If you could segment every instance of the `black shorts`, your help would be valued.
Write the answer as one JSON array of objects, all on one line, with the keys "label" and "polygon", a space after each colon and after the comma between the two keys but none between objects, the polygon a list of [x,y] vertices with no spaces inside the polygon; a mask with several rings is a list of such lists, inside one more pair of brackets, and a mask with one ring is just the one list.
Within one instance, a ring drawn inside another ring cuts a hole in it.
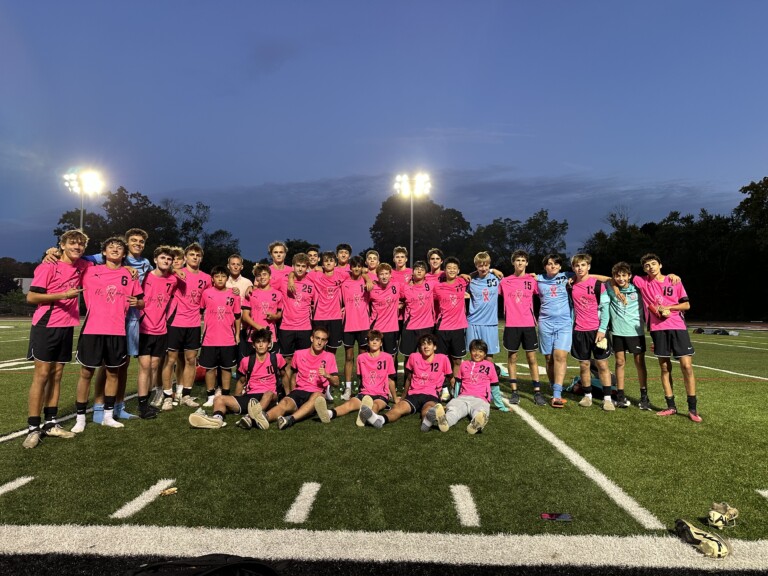
[{"label": "black shorts", "polygon": [[411,408],[410,414],[419,413],[425,404],[429,402],[439,403],[439,400],[437,396],[428,395],[426,394],[410,394],[402,399],[409,404]]},{"label": "black shorts", "polygon": [[246,357],[250,355],[254,349],[252,344],[249,339],[250,335],[249,331],[247,329],[243,328],[240,333],[240,341],[237,346],[238,351],[238,355],[237,359],[239,365],[239,361]]},{"label": "black shorts", "polygon": [[[373,396],[369,396],[375,401],[380,400],[387,404],[389,403],[389,398],[387,397],[382,396],[378,395],[371,395]],[[358,400],[362,401],[366,394],[357,394],[356,397]]]},{"label": "black shorts", "polygon": [[396,357],[398,353],[399,337],[399,332],[383,332],[382,349],[383,351],[395,357]]},{"label": "black shorts", "polygon": [[292,399],[296,406],[297,410],[304,404],[308,401],[313,394],[312,392],[297,390],[293,389],[286,397]]},{"label": "black shorts", "polygon": [[466,354],[466,329],[458,329],[456,330],[437,330],[437,336],[438,340],[437,351],[439,353],[448,355],[453,358],[463,358]]},{"label": "black shorts", "polygon": [[434,334],[434,327],[430,327],[426,328],[412,330],[408,329],[403,329],[400,344],[400,352],[406,357],[416,352],[417,350],[417,344],[420,337],[426,334]]},{"label": "black shorts", "polygon": [[278,336],[279,349],[284,357],[290,357],[298,350],[306,349],[310,347],[310,341],[313,330],[288,330],[278,329]]},{"label": "black shorts", "polygon": [[230,370],[237,365],[237,345],[229,346],[202,346],[200,354],[198,358],[198,365],[208,370],[219,368]]},{"label": "black shorts", "polygon": [[312,323],[313,329],[320,327],[324,327],[328,332],[328,341],[325,347],[333,349],[339,348],[342,344],[342,319],[336,320],[313,320]]},{"label": "black shorts", "polygon": [[650,332],[654,347],[654,355],[661,358],[689,356],[694,355],[694,350],[687,330],[662,330]]},{"label": "black shorts", "polygon": [[255,399],[257,402],[260,401],[263,396],[263,393],[258,393],[254,394],[242,394],[244,395],[234,397],[237,402],[239,406],[239,412],[236,413],[246,414],[247,412],[248,405],[251,399]]},{"label": "black shorts", "polygon": [[646,344],[644,336],[620,336],[612,335],[612,345],[614,352],[626,352],[634,354],[637,354],[646,352]]},{"label": "black shorts", "polygon": [[169,326],[167,336],[167,350],[174,351],[199,350],[201,346],[201,327],[181,327]]},{"label": "black shorts", "polygon": [[109,368],[116,368],[121,366],[126,363],[128,359],[127,350],[127,342],[125,336],[110,335],[101,335],[81,334],[78,342],[77,353],[77,360],[80,364],[89,368],[97,368],[103,364]]},{"label": "black shorts", "polygon": [[73,339],[74,327],[67,327],[51,328],[41,325],[32,325],[30,334],[27,360],[36,360],[41,362],[54,363],[69,363],[72,358]]},{"label": "black shorts", "polygon": [[572,335],[571,356],[580,361],[589,361],[592,357],[596,360],[604,360],[610,357],[612,352],[610,342],[606,350],[602,350],[595,345],[595,340],[598,330],[586,331],[579,331],[573,330]]},{"label": "black shorts", "polygon": [[167,346],[167,334],[156,335],[140,333],[139,338],[138,355],[141,356],[162,357],[166,354]]},{"label": "black shorts", "polygon": [[368,330],[361,330],[363,331],[343,332],[342,337],[343,344],[345,348],[353,348],[356,342],[359,349],[367,348],[368,344]]},{"label": "black shorts", "polygon": [[503,334],[503,345],[508,352],[517,352],[521,345],[525,352],[538,351],[538,335],[535,327],[505,327]]}]

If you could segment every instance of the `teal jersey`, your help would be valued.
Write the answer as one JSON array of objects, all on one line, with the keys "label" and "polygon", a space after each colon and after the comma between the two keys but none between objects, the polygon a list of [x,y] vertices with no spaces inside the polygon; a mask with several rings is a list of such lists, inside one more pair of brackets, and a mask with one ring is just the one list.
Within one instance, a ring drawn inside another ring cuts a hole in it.
[{"label": "teal jersey", "polygon": [[625,306],[615,294],[613,289],[609,285],[605,293],[609,298],[610,323],[612,334],[619,336],[629,337],[644,336],[644,308],[641,296],[639,290],[631,283],[625,288],[621,289],[621,293],[626,297],[627,302]]}]

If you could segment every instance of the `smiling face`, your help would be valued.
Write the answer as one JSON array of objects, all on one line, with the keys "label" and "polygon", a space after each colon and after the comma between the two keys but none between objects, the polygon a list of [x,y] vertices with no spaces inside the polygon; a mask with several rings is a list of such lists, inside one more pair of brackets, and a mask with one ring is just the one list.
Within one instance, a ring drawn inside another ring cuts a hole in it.
[{"label": "smiling face", "polygon": [[419,346],[419,350],[421,354],[424,358],[431,358],[435,352],[436,346],[430,339],[424,339]]},{"label": "smiling face", "polygon": [[319,255],[318,251],[314,250],[310,250],[306,252],[309,259],[309,269],[315,269],[319,261]]},{"label": "smiling face", "polygon": [[366,257],[366,264],[369,270],[374,271],[379,264],[379,258],[376,254],[370,253]]},{"label": "smiling face", "polygon": [[454,280],[459,274],[459,266],[453,263],[449,263],[451,264],[446,265],[445,270],[446,277],[450,281]]},{"label": "smiling face", "polygon": [[270,286],[271,276],[270,272],[265,271],[261,271],[256,277],[257,286],[262,289],[266,289]]},{"label": "smiling face", "polygon": [[347,264],[350,258],[350,252],[345,249],[339,249],[337,252],[337,257],[339,265],[343,266]]},{"label": "smiling face", "polygon": [[127,239],[128,251],[131,257],[137,258],[140,257],[145,247],[146,242],[143,236],[139,235],[132,235]]},{"label": "smiling face", "polygon": [[475,265],[479,277],[482,278],[486,277],[490,271],[490,261],[478,261]]},{"label": "smiling face", "polygon": [[82,239],[75,237],[71,237],[60,243],[61,255],[62,253],[61,260],[67,263],[72,263],[79,259],[83,254],[85,250],[86,244]]},{"label": "smiling face", "polygon": [[573,273],[574,272],[577,279],[581,280],[587,277],[589,273],[591,266],[586,260],[580,260],[572,264]]},{"label": "smiling face", "polygon": [[470,351],[470,356],[474,362],[479,362],[483,361],[486,357],[486,353],[482,349],[478,348],[472,348]]},{"label": "smiling face", "polygon": [[125,255],[125,246],[120,242],[111,242],[106,245],[103,251],[104,260],[113,264],[122,264],[122,261]]},{"label": "smiling face", "polygon": [[617,272],[613,277],[614,281],[619,288],[624,288],[628,286],[631,278],[631,275],[625,272]]},{"label": "smiling face", "polygon": [[429,263],[431,270],[432,274],[439,272],[441,268],[442,262],[442,258],[436,254],[432,254],[429,258]]},{"label": "smiling face", "polygon": [[391,277],[391,271],[387,270],[383,270],[379,271],[377,276],[379,282],[382,286],[386,286],[389,282]]}]

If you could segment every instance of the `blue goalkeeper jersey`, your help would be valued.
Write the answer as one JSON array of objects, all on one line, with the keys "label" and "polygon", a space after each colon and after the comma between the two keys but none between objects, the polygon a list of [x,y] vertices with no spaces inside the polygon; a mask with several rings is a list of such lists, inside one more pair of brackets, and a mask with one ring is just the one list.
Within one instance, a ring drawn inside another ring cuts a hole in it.
[{"label": "blue goalkeeper jersey", "polygon": [[485,278],[473,277],[468,287],[468,292],[470,296],[469,312],[467,316],[468,323],[474,325],[498,325],[498,307],[499,279],[494,275],[490,273]]},{"label": "blue goalkeeper jersey", "polygon": [[571,299],[568,290],[568,280],[575,275],[571,272],[561,272],[550,278],[543,274],[537,275],[538,292],[541,304],[539,315],[539,324],[559,327],[572,325],[573,320]]}]

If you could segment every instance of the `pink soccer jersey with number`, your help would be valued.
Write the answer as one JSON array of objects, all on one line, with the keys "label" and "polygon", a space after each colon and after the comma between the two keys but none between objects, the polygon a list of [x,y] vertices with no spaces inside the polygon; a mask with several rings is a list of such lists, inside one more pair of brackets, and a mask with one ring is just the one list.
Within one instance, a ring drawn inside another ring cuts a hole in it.
[{"label": "pink soccer jersey with number", "polygon": [[437,298],[439,314],[439,330],[458,330],[466,328],[468,325],[465,308],[465,294],[468,283],[464,278],[458,277],[453,283],[443,282],[438,283],[435,287]]},{"label": "pink soccer jersey with number", "polygon": [[83,274],[84,299],[88,310],[83,325],[81,333],[85,334],[126,336],[125,323],[129,307],[129,298],[142,296],[141,286],[138,281],[133,279],[129,271],[124,268],[111,269],[104,265],[95,265],[87,268]]},{"label": "pink soccer jersey with number", "polygon": [[[91,265],[87,262],[79,258],[73,264],[65,263],[60,260],[55,263],[41,263],[35,269],[30,291],[43,294],[52,294],[63,293],[71,289],[78,289],[82,287],[83,272]],[[79,295],[72,298],[59,300],[52,302],[38,304],[32,318],[32,324],[56,328],[77,326],[80,322],[78,305]]]},{"label": "pink soccer jersey with number", "polygon": [[236,344],[235,327],[236,318],[241,314],[240,296],[234,294],[231,289],[218,290],[215,286],[205,290],[202,295],[200,307],[203,312],[204,331],[202,341],[202,346],[232,346]]},{"label": "pink soccer jersey with number", "polygon": [[[260,362],[257,356],[249,379],[246,383],[244,389],[244,394],[256,394],[268,392],[276,393],[277,382],[269,353],[266,353],[264,361]],[[247,372],[250,357],[245,357],[240,362],[238,369],[239,373],[245,375]],[[283,369],[286,365],[286,361],[281,354],[277,353],[276,360],[278,371]]]},{"label": "pink soccer jersey with number", "polygon": [[601,283],[594,278],[590,277],[582,281],[573,283],[571,289],[571,293],[574,311],[574,330],[581,331],[587,331],[598,330],[600,325],[600,317],[598,299],[603,287]]},{"label": "pink soccer jersey with number", "polygon": [[399,270],[393,268],[391,272],[391,281],[397,283],[402,288],[411,282],[412,276],[412,268],[406,268]]},{"label": "pink soccer jersey with number", "polygon": [[371,317],[373,324],[373,328],[385,333],[390,332],[395,332],[399,330],[398,315],[399,302],[401,297],[401,293],[398,286],[390,281],[385,287],[376,282],[373,289],[369,292],[371,304]]},{"label": "pink soccer jersey with number", "polygon": [[327,378],[320,375],[319,370],[323,366],[327,375],[337,374],[338,370],[334,354],[324,351],[317,355],[313,355],[311,347],[307,349],[297,350],[292,357],[291,365],[296,373],[296,389],[309,392],[322,392],[329,382]]},{"label": "pink soccer jersey with number", "polygon": [[291,266],[285,265],[281,269],[277,269],[274,264],[270,265],[271,275],[270,285],[274,288],[279,290],[284,281],[293,269]]},{"label": "pink soccer jersey with number", "polygon": [[537,286],[535,278],[527,274],[519,276],[512,275],[501,279],[499,286],[499,292],[503,298],[506,327],[535,327],[535,320],[533,304],[533,296],[536,292]]},{"label": "pink soccer jersey with number", "polygon": [[258,325],[269,328],[272,333],[272,340],[274,343],[277,339],[276,321],[267,319],[266,314],[275,314],[283,308],[283,298],[280,292],[271,287],[264,290],[256,287],[252,291],[246,302],[242,304],[242,307],[250,310],[251,319]]},{"label": "pink soccer jersey with number", "polygon": [[360,353],[357,358],[357,373],[360,378],[360,394],[372,396],[381,396],[385,398],[390,397],[389,386],[389,378],[396,379],[396,371],[392,355],[379,351],[376,357],[368,353]]},{"label": "pink soccer jersey with number", "polygon": [[667,275],[661,282],[646,276],[634,276],[631,282],[640,290],[649,320],[649,331],[670,330],[688,330],[682,312],[672,309],[668,318],[660,318],[653,311],[660,305],[666,307],[675,305],[683,301],[688,301],[688,296],[682,283],[673,284]]},{"label": "pink soccer jersey with number", "polygon": [[281,323],[281,330],[311,330],[311,315],[316,293],[314,285],[306,274],[302,279],[294,279],[294,292],[288,291],[288,284],[286,279],[280,286],[280,291],[283,298],[283,315]]},{"label": "pink soccer jersey with number", "polygon": [[403,298],[405,302],[405,323],[404,327],[409,330],[417,330],[427,328],[433,328],[435,324],[435,292],[432,285],[427,282],[421,282],[423,283],[406,285],[403,289]]},{"label": "pink soccer jersey with number", "polygon": [[171,274],[167,277],[150,272],[144,277],[143,288],[145,306],[140,315],[140,334],[159,335],[166,334],[169,307],[178,282],[177,277]]},{"label": "pink soccer jersey with number", "polygon": [[440,282],[445,280],[446,276],[444,271],[441,271],[436,274],[427,271],[426,277],[426,281],[433,283],[431,284],[436,284]]},{"label": "pink soccer jersey with number", "polygon": [[460,396],[468,395],[490,402],[491,396],[491,386],[498,383],[498,376],[494,364],[487,360],[477,362],[471,361],[462,361],[460,368],[461,381]]},{"label": "pink soccer jersey with number", "polygon": [[342,318],[341,291],[341,284],[348,278],[350,273],[334,269],[333,273],[329,276],[322,272],[310,272],[308,276],[316,288],[316,304],[313,320],[338,320]]},{"label": "pink soccer jersey with number", "polygon": [[183,328],[192,328],[200,326],[200,303],[203,292],[212,285],[211,277],[206,273],[199,271],[193,271],[186,267],[182,269],[185,274],[185,278],[179,280],[172,305],[175,309],[172,315],[171,326]]},{"label": "pink soccer jersey with number", "polygon": [[446,355],[440,354],[434,354],[433,358],[428,363],[419,352],[410,355],[406,364],[406,369],[412,372],[411,384],[408,393],[409,395],[420,394],[425,394],[433,396],[439,396],[444,383],[447,376],[452,375],[452,367],[450,359]]},{"label": "pink soccer jersey with number", "polygon": [[356,280],[349,277],[341,285],[342,300],[344,308],[344,332],[356,332],[370,329],[371,323],[369,309],[369,294],[365,288],[365,282],[362,277]]}]

